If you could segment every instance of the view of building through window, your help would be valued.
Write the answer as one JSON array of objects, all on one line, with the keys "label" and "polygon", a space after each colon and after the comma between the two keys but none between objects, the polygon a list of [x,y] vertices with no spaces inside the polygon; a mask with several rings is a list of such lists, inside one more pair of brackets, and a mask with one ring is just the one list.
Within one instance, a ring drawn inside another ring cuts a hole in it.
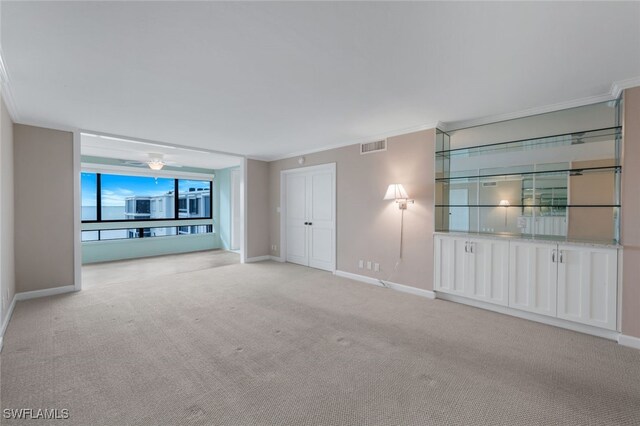
[{"label": "view of building through window", "polygon": [[[82,221],[138,221],[168,219],[212,218],[211,190],[212,181],[133,176],[82,172],[81,177]],[[212,225],[186,225],[177,227],[168,227],[121,229],[83,232],[83,241],[89,241],[173,235],[212,233]],[[178,196],[178,210],[177,215],[175,196],[177,190]]]}]

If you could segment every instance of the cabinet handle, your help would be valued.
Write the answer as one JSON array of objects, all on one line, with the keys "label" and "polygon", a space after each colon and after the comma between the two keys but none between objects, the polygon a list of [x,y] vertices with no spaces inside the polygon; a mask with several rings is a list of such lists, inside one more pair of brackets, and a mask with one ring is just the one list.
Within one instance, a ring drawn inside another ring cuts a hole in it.
[{"label": "cabinet handle", "polygon": [[309,223],[308,222],[304,222],[304,225],[308,225]]},{"label": "cabinet handle", "polygon": [[309,224],[311,227],[312,223],[313,222],[308,222],[308,226]]},{"label": "cabinet handle", "polygon": [[563,250],[560,250],[559,253],[559,261],[560,263],[564,263],[563,258]]},{"label": "cabinet handle", "polygon": [[465,242],[465,253],[468,253],[468,242]]},{"label": "cabinet handle", "polygon": [[556,263],[556,250],[554,250],[556,249],[552,250],[552,263]]},{"label": "cabinet handle", "polygon": [[471,254],[474,254],[474,244],[476,243],[470,242],[469,245],[469,249]]}]

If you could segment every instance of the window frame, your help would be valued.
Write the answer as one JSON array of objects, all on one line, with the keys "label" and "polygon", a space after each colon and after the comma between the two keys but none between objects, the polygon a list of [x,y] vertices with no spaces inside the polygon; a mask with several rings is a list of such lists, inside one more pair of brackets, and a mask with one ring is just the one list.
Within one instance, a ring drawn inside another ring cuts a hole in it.
[{"label": "window frame", "polygon": [[[201,180],[193,178],[188,179],[174,178],[174,217],[160,218],[134,219],[120,219],[102,220],[102,172],[83,171],[83,173],[96,173],[96,220],[83,220],[80,222],[84,224],[99,223],[122,223],[145,222],[178,221],[213,220],[213,179],[202,179],[203,182],[209,182],[209,215],[201,217],[190,217],[188,218],[180,217],[179,206],[179,180]],[[125,176],[139,176],[137,175],[130,175],[122,174]],[[104,173],[108,175],[113,173]]]}]

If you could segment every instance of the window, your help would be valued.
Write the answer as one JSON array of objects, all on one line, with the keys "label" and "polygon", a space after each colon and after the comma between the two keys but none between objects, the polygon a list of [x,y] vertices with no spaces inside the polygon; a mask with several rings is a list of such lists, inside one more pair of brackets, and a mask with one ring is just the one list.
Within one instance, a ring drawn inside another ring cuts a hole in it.
[{"label": "window", "polygon": [[93,241],[101,241],[131,239],[148,238],[182,235],[205,234],[213,233],[213,225],[198,225],[194,226],[184,226],[136,228],[113,229],[105,230],[82,231],[82,241],[86,242]]},{"label": "window", "polygon": [[90,221],[97,220],[97,173],[82,173],[81,175],[81,191],[82,195],[81,206],[81,217],[82,221]]},{"label": "window", "polygon": [[[179,215],[180,218],[206,218],[211,217],[210,205],[211,201],[211,181],[188,180],[178,179]],[[204,208],[206,203],[208,208]]]},{"label": "window", "polygon": [[166,178],[100,174],[101,221],[122,220],[173,219],[172,212],[167,212],[161,215],[151,210],[151,202],[166,199],[171,203],[174,198],[175,180]]},{"label": "window", "polygon": [[[82,206],[82,222],[104,222],[135,221],[203,218],[212,219],[212,181],[206,180],[173,179],[83,172],[81,176]],[[175,197],[178,193],[177,203]]]}]

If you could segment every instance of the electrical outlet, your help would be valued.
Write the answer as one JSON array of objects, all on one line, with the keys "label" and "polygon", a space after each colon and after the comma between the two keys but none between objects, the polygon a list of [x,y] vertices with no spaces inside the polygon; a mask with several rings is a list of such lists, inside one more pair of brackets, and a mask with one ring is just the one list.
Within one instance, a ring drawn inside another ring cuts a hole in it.
[{"label": "electrical outlet", "polygon": [[370,270],[372,269],[372,263],[371,261],[367,261],[367,269]]},{"label": "electrical outlet", "polygon": [[374,270],[375,272],[379,272],[380,271],[380,267],[379,263],[375,262],[377,263],[374,263]]},{"label": "electrical outlet", "polygon": [[365,268],[364,267],[364,260],[359,260],[358,263],[358,267],[361,269]]}]

